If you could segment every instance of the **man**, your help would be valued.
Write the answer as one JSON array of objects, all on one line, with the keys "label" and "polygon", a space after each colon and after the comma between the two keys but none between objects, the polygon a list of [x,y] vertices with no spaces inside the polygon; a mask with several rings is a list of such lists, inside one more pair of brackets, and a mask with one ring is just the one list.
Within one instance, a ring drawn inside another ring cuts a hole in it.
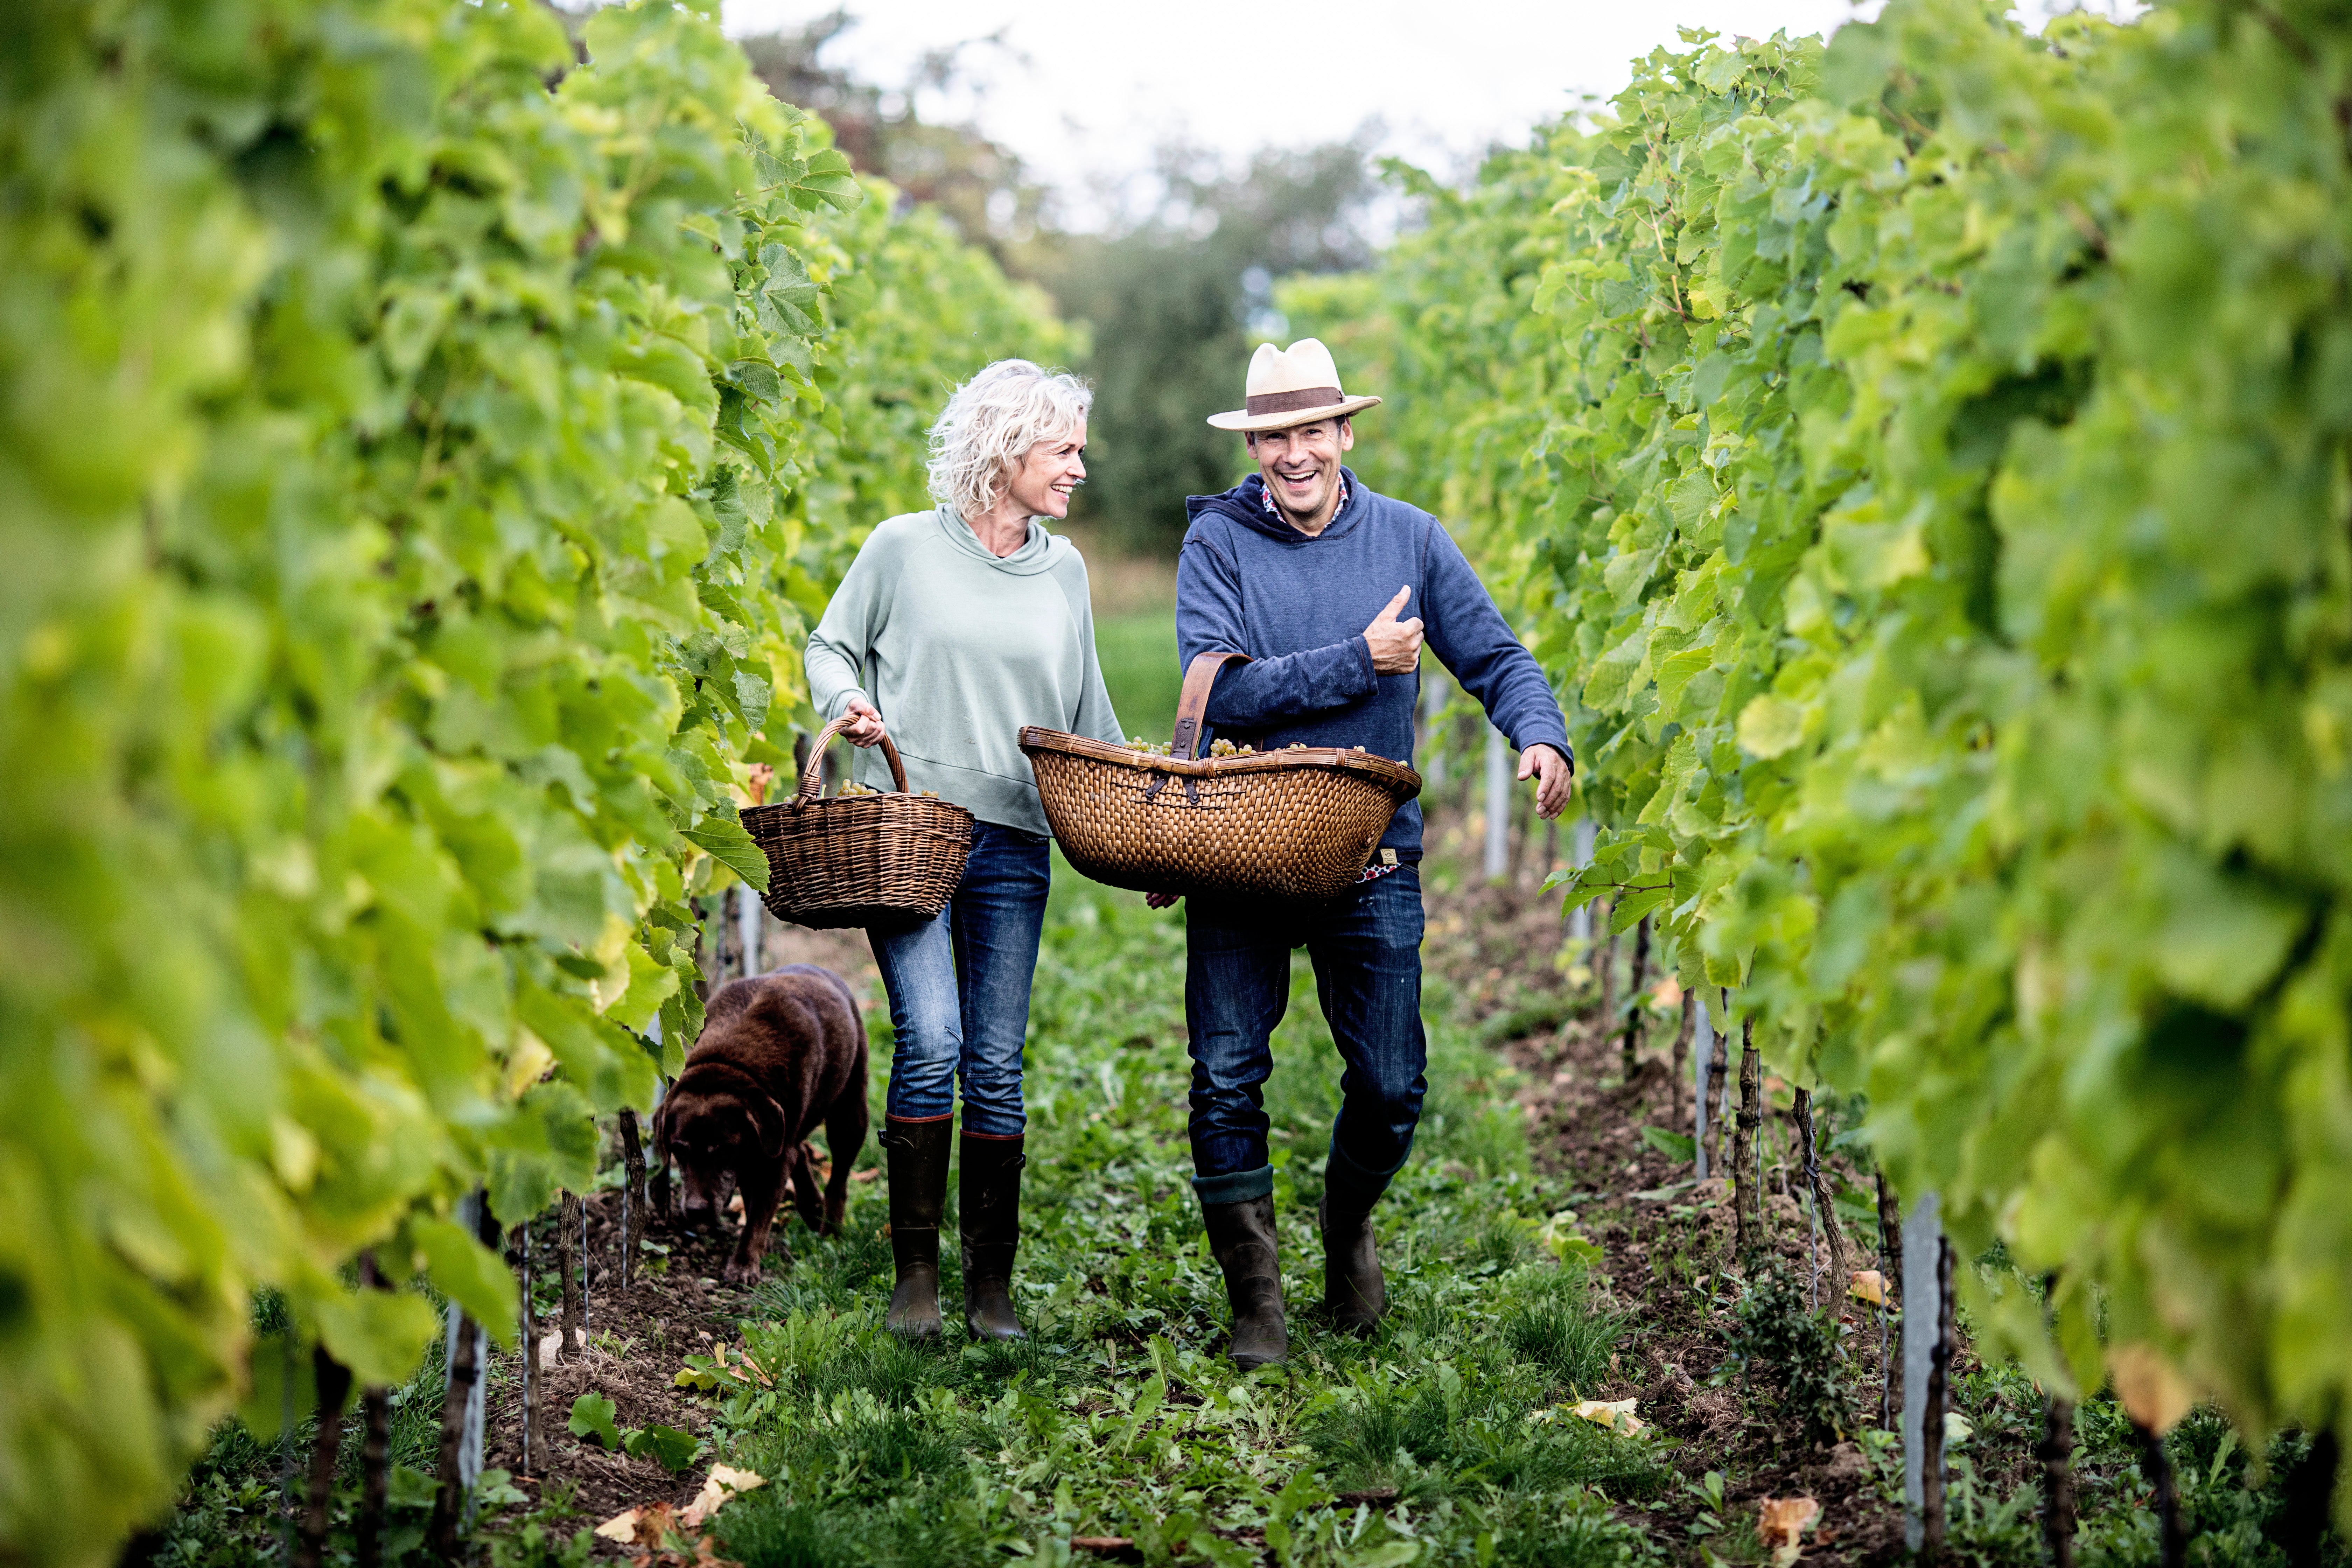
[{"label": "man", "polygon": [[[1311,338],[1283,351],[1263,344],[1248,366],[1245,409],[1210,417],[1213,426],[1242,432],[1259,471],[1229,492],[1187,500],[1190,525],[1179,563],[1177,623],[1181,668],[1204,651],[1246,654],[1219,675],[1205,717],[1226,739],[1270,749],[1292,745],[1353,747],[1411,763],[1421,646],[1425,641],[1521,752],[1517,778],[1536,778],[1541,814],[1556,816],[1572,794],[1572,756],[1561,713],[1536,661],[1516,639],[1456,544],[1431,514],[1367,489],[1340,459],[1354,445],[1351,416],[1381,399],[1343,395],[1329,351]],[[1322,1007],[1345,1065],[1318,1216],[1325,1252],[1325,1304],[1339,1327],[1367,1332],[1386,1306],[1370,1215],[1409,1152],[1425,1090],[1426,1044],[1421,1022],[1421,812],[1416,801],[1400,810],[1354,890],[1330,904],[1271,908],[1196,898],[1188,914],[1187,1029],[1193,1065],[1190,1127],[1200,1203],[1234,1316],[1231,1357],[1244,1369],[1286,1357],[1263,1089],[1271,1069],[1269,1037],[1286,1009],[1290,950],[1308,949]]]}]

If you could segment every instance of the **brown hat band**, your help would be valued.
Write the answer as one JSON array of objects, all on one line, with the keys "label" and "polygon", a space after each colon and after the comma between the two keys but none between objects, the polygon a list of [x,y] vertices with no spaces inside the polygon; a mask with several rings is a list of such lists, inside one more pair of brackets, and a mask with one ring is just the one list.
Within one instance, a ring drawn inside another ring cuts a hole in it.
[{"label": "brown hat band", "polygon": [[1246,414],[1253,417],[1334,405],[1346,400],[1339,387],[1331,386],[1280,393],[1247,395],[1245,402]]}]

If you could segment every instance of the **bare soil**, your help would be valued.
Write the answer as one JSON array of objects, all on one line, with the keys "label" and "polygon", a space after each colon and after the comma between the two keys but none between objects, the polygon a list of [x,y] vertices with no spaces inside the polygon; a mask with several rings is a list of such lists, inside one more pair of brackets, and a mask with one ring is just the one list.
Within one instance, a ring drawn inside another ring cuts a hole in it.
[{"label": "bare soil", "polygon": [[[1691,1131],[1690,1063],[1671,1063],[1679,1015],[1661,1007],[1651,1011],[1629,1083],[1619,1039],[1600,1019],[1596,987],[1574,966],[1553,963],[1565,940],[1557,895],[1536,892],[1537,867],[1528,865],[1514,885],[1432,892],[1425,960],[1432,973],[1451,976],[1524,1079],[1522,1095],[1538,1173],[1554,1181],[1580,1233],[1603,1249],[1594,1275],[1633,1324],[1618,1353],[1619,1379],[1604,1397],[1638,1399],[1637,1415],[1682,1445],[1675,1463],[1693,1481],[1722,1472],[1726,1534],[1756,1519],[1762,1499],[1809,1496],[1822,1505],[1821,1521],[1804,1545],[1810,1562],[1879,1563],[1903,1556],[1901,1508],[1883,1501],[1866,1454],[1853,1442],[1811,1447],[1767,1375],[1745,1376],[1729,1346],[1741,1277],[1731,1263],[1735,1223],[1730,1182],[1720,1177],[1694,1184],[1692,1167],[1651,1145],[1642,1128]],[[1773,1251],[1800,1279],[1814,1266],[1822,1290],[1836,1290],[1826,1245],[1809,1247],[1812,1227],[1789,1181],[1796,1140],[1785,1086],[1766,1081],[1775,1105],[1759,1134],[1767,1151],[1763,1213]],[[1848,1296],[1841,1320],[1857,1419],[1875,1426],[1884,1373],[1877,1310]],[[1691,1489],[1633,1519],[1693,1562],[1700,1555],[1687,1528],[1713,1505]],[[1847,1231],[1851,1267],[1882,1268],[1876,1237]],[[1820,1162],[1834,1181],[1868,1188],[1870,1176],[1827,1154]],[[1438,853],[1457,868],[1467,859],[1462,831],[1439,841]],[[1621,986],[1633,939],[1630,931],[1620,940]],[[1716,1164],[1728,1156],[1729,1128]]]}]

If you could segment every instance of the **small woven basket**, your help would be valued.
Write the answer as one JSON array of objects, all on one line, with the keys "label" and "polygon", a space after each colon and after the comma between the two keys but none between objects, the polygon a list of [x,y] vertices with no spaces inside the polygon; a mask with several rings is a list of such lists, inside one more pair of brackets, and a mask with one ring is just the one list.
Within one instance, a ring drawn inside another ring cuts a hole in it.
[{"label": "small woven basket", "polygon": [[961,881],[973,836],[974,816],[962,806],[910,793],[899,754],[887,736],[880,742],[897,792],[822,798],[821,771],[824,750],[846,724],[845,718],[824,726],[811,747],[797,794],[788,801],[743,810],[740,820],[770,861],[770,885],[763,902],[780,919],[807,927],[830,929],[917,923],[938,916]]},{"label": "small woven basket", "polygon": [[1210,689],[1221,667],[1244,655],[1206,653],[1188,668],[1169,757],[1034,726],[1023,729],[1020,743],[1032,763],[1047,817],[1067,859],[1083,874],[1110,885],[1155,893],[1317,900],[1336,898],[1358,881],[1397,809],[1418,794],[1422,779],[1411,767],[1385,757],[1339,748],[1305,748],[1208,759],[1195,757]]}]

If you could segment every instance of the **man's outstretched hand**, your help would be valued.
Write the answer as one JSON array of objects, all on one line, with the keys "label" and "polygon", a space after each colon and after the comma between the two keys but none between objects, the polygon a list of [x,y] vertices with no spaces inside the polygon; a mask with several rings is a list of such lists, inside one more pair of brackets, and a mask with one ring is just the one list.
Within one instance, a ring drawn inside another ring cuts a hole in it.
[{"label": "man's outstretched hand", "polygon": [[1417,668],[1423,639],[1423,624],[1419,616],[1400,620],[1399,614],[1408,602],[1412,589],[1404,585],[1364,631],[1377,674],[1401,674]]},{"label": "man's outstretched hand", "polygon": [[1568,761],[1558,750],[1543,742],[1528,746],[1521,754],[1516,776],[1522,782],[1532,776],[1538,780],[1538,806],[1540,816],[1548,819],[1555,817],[1570,804],[1574,789],[1573,773]]}]

